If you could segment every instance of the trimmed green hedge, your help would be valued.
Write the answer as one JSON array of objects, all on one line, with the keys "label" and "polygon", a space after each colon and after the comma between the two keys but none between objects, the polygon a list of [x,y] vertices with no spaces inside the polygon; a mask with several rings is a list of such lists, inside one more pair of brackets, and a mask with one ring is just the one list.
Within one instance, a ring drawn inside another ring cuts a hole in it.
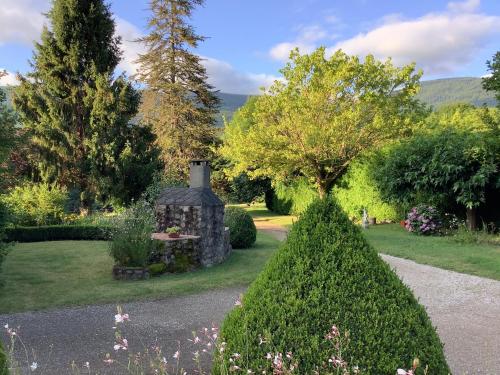
[{"label": "trimmed green hedge", "polygon": [[[348,361],[351,366],[358,365],[363,374],[394,374],[398,368],[410,368],[415,357],[420,359],[421,366],[416,374],[423,374],[423,369],[427,364],[431,375],[449,374],[441,343],[424,308],[419,304],[411,292],[368,243],[358,227],[353,224],[332,197],[313,203],[294,226],[285,242],[248,290],[242,301],[243,306],[235,308],[226,318],[221,329],[221,340],[227,343],[224,353],[215,359],[213,374],[221,374],[221,363],[228,364],[231,353],[241,353],[241,366],[255,370],[264,368],[269,369],[269,362],[265,358],[267,352],[292,352],[299,365],[298,373],[310,374],[333,354],[331,344],[324,337],[332,325],[337,325],[341,332],[349,331],[351,343],[342,351],[342,358]],[[267,338],[267,343],[259,345],[259,334]]]},{"label": "trimmed green hedge", "polygon": [[8,369],[7,358],[4,349],[3,349],[1,341],[0,342],[0,375],[8,375],[9,373]]},{"label": "trimmed green hedge", "polygon": [[83,226],[79,225],[53,225],[51,226],[25,227],[9,227],[5,229],[6,240],[14,242],[37,242],[63,240],[108,240],[112,227],[108,226],[95,226],[87,225]]},{"label": "trimmed green hedge", "polygon": [[355,161],[349,167],[347,172],[342,178],[339,184],[334,188],[332,193],[338,201],[340,205],[350,218],[361,221],[363,208],[367,208],[367,212],[370,217],[376,217],[379,223],[386,220],[396,222],[404,218],[405,213],[403,209],[394,204],[390,204],[383,201],[379,190],[370,173],[372,167],[368,161]]},{"label": "trimmed green hedge", "polygon": [[242,208],[238,207],[230,207],[225,208],[224,223],[225,226],[229,227],[230,233],[230,242],[232,247],[236,249],[241,248],[249,248],[255,243],[257,230],[252,218],[250,214]]}]

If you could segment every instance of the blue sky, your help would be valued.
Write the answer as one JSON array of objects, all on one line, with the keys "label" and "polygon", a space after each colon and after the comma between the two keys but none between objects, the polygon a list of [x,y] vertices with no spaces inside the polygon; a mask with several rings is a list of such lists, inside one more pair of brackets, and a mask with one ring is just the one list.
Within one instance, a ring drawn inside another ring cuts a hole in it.
[{"label": "blue sky", "polygon": [[[257,92],[260,86],[268,86],[277,78],[291,48],[297,46],[304,52],[309,52],[321,45],[325,45],[330,53],[340,47],[350,54],[363,56],[370,53],[381,59],[390,56],[399,65],[414,61],[424,70],[424,79],[463,76],[481,76],[486,74],[485,63],[500,47],[495,41],[500,39],[500,0],[471,0],[455,1],[421,0],[417,1],[373,0],[330,1],[324,0],[206,0],[205,5],[194,12],[192,23],[198,33],[209,37],[197,51],[203,57],[211,82],[221,91],[247,94]],[[15,83],[13,72],[25,73],[29,68],[27,60],[31,57],[32,42],[37,39],[45,19],[41,13],[48,10],[50,0],[0,0],[0,67],[11,73],[2,83]],[[142,47],[131,41],[146,32],[146,21],[149,14],[147,0],[112,0],[111,5],[117,21],[117,31],[123,38],[124,60],[119,68],[133,74],[136,67],[133,62]]]}]

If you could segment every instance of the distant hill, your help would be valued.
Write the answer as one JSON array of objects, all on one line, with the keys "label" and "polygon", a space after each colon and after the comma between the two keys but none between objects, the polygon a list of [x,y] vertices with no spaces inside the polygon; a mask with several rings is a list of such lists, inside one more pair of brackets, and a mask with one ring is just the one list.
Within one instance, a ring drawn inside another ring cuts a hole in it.
[{"label": "distant hill", "polygon": [[[421,91],[416,97],[434,108],[438,108],[443,105],[458,102],[469,103],[478,106],[485,104],[489,106],[496,106],[496,101],[493,94],[482,89],[481,78],[469,77],[452,78],[433,80],[421,82]],[[229,121],[232,117],[233,113],[239,108],[244,105],[250,95],[219,93],[217,94],[221,100],[220,115],[217,119],[217,124],[222,125],[224,116]],[[9,97],[9,87],[3,87],[3,89],[7,89]]]},{"label": "distant hill", "polygon": [[485,104],[488,106],[494,106],[497,104],[493,93],[485,91],[482,87],[482,82],[481,78],[469,77],[451,78],[426,81],[421,81],[421,90],[417,97],[424,102],[437,108],[445,104],[460,102],[472,104],[476,106],[481,106]]}]

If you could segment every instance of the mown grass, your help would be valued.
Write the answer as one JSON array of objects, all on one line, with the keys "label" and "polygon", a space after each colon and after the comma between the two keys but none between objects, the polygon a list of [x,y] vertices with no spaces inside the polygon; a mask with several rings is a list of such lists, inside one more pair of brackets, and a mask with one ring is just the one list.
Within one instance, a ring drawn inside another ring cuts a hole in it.
[{"label": "mown grass", "polygon": [[364,232],[366,237],[378,252],[412,260],[422,264],[426,264],[454,271],[500,280],[500,246],[492,244],[463,243],[455,241],[452,237],[422,236],[415,235],[406,231],[397,224],[385,224],[372,226]]},{"label": "mown grass", "polygon": [[263,225],[278,226],[282,226],[290,229],[294,222],[298,220],[298,216],[288,215],[280,215],[272,212],[267,209],[263,203],[255,204],[250,206],[244,205],[239,205],[248,211],[256,223],[262,223]]},{"label": "mown grass", "polygon": [[223,264],[189,273],[179,274],[168,274],[145,281],[114,281],[111,276],[113,262],[108,253],[107,243],[100,241],[62,241],[16,244],[7,257],[0,276],[5,284],[0,289],[0,313],[6,313],[36,310],[67,306],[107,303],[118,303],[141,299],[156,299],[200,292],[212,289],[247,285],[252,282],[279,245],[279,241],[266,234],[258,233],[257,241],[252,248],[243,250],[234,250],[229,259]]}]

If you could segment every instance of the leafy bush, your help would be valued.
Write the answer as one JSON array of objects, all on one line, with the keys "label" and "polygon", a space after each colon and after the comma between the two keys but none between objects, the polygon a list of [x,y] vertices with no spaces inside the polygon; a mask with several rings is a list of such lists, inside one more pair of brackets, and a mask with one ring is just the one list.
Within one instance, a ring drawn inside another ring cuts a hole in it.
[{"label": "leafy bush", "polygon": [[397,221],[404,216],[404,212],[395,204],[390,204],[383,201],[379,190],[376,184],[372,179],[370,171],[372,167],[369,161],[358,161],[352,163],[347,172],[342,178],[338,186],[333,189],[333,193],[342,208],[350,218],[361,221],[363,208],[365,207],[370,217],[376,217],[379,222],[384,221]]},{"label": "leafy bush", "polygon": [[12,222],[16,225],[26,225],[24,226],[58,224],[62,222],[68,198],[68,193],[64,190],[48,184],[27,184],[15,187],[2,197],[3,202],[8,208],[10,212]]},{"label": "leafy bush", "polygon": [[462,213],[466,210],[472,218],[475,208],[493,203],[486,199],[498,196],[500,185],[500,144],[499,133],[492,130],[479,132],[462,131],[451,129],[446,129],[428,134],[423,133],[402,142],[392,148],[386,157],[381,158],[379,166],[374,169],[373,173],[384,199],[402,204],[414,205],[425,202],[433,205],[443,212]]},{"label": "leafy bush", "polygon": [[410,232],[417,234],[426,235],[430,235],[438,233],[442,225],[439,213],[434,207],[422,204],[415,207],[408,213],[407,218],[405,222],[405,228]]},{"label": "leafy bush", "polygon": [[230,228],[230,242],[233,248],[247,248],[253,245],[256,240],[256,227],[250,214],[240,207],[229,207],[225,208],[224,225]]},{"label": "leafy bush", "polygon": [[154,276],[160,275],[166,272],[167,270],[167,266],[165,263],[161,262],[159,263],[155,263],[151,264],[147,267],[151,275]]},{"label": "leafy bush", "polygon": [[279,182],[275,184],[273,189],[266,193],[266,207],[270,210],[278,214],[286,215],[291,214],[298,215],[305,211],[318,195],[317,190],[306,180],[308,179],[302,177],[288,184],[280,183]]},{"label": "leafy bush", "polygon": [[[440,375],[449,373],[440,341],[423,307],[418,303],[413,294],[367,242],[360,230],[348,218],[333,199],[326,198],[312,204],[292,229],[284,245],[280,248],[248,290],[242,301],[242,307],[234,309],[226,318],[221,329],[221,340],[227,343],[224,353],[215,359],[213,374],[220,374],[218,369],[225,367],[232,353],[240,353],[246,368],[259,368],[265,365],[266,350],[276,352],[291,351],[298,363],[301,374],[313,373],[314,367],[329,358],[330,347],[325,342],[323,334],[334,324],[342,331],[349,331],[350,342],[342,356],[352,365],[357,365],[363,374],[393,374],[397,368],[410,368],[414,358],[418,357],[423,368],[428,364],[430,373]],[[257,334],[266,340],[265,347],[259,345]],[[416,374],[423,374],[423,370],[419,369]]]},{"label": "leafy bush", "polygon": [[125,267],[145,267],[151,254],[155,247],[155,242],[151,237],[155,227],[153,211],[150,204],[142,200],[131,206],[117,223],[116,227],[112,233],[109,250],[117,265]]},{"label": "leafy bush", "polygon": [[53,225],[51,226],[45,226],[27,227],[21,226],[5,228],[6,240],[14,242],[38,242],[64,240],[108,240],[113,228],[112,226],[80,225]]}]

